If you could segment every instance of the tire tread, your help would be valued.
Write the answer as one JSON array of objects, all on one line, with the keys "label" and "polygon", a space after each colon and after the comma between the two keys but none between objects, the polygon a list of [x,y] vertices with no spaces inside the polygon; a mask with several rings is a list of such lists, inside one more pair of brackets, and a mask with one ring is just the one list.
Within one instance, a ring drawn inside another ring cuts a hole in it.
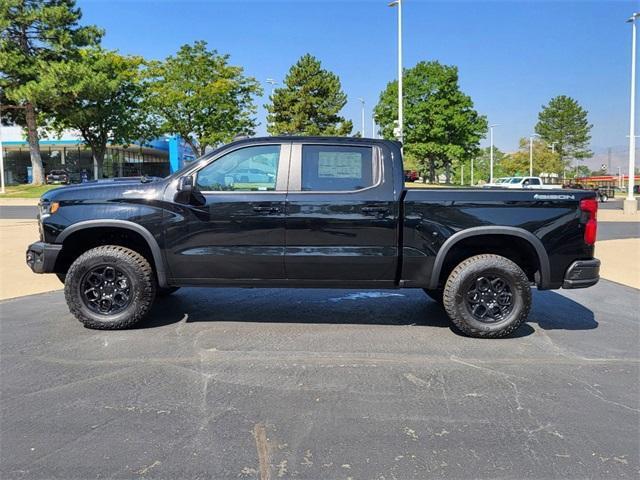
[{"label": "tire tread", "polygon": [[457,314],[455,306],[455,297],[459,286],[461,274],[471,265],[483,261],[489,261],[505,269],[509,270],[517,276],[519,276],[521,281],[528,283],[527,277],[517,264],[506,258],[499,255],[491,254],[480,254],[466,259],[456,266],[450,274],[445,284],[443,298],[443,305],[448,315],[456,327],[461,331],[469,336],[481,338],[501,338],[509,335],[519,328],[527,318],[529,314],[531,306],[531,298],[525,299],[524,307],[516,319],[503,329],[495,331],[488,331],[480,329],[468,324]]},{"label": "tire tread", "polygon": [[[64,292],[66,301],[72,314],[88,328],[113,330],[129,328],[144,318],[150,310],[155,298],[156,288],[155,274],[148,260],[138,252],[122,246],[114,245],[103,245],[87,251],[78,257],[73,263],[67,272]],[[134,268],[138,269],[143,279],[141,294],[134,299],[135,305],[133,314],[118,321],[108,322],[97,321],[85,314],[79,306],[82,300],[78,298],[71,281],[84,262],[88,261],[96,257],[103,257],[107,255],[116,257],[123,261],[133,264]]]}]

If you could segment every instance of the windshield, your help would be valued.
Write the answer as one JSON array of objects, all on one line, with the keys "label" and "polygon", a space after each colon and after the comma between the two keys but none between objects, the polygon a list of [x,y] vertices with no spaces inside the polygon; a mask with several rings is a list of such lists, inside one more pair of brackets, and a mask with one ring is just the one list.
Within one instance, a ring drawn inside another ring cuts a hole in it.
[{"label": "windshield", "polygon": [[514,184],[520,183],[522,181],[522,177],[513,177],[509,182],[509,183]]},{"label": "windshield", "polygon": [[499,178],[494,182],[497,184],[504,183],[508,181],[509,179],[507,176],[506,178],[502,177],[504,178]]}]

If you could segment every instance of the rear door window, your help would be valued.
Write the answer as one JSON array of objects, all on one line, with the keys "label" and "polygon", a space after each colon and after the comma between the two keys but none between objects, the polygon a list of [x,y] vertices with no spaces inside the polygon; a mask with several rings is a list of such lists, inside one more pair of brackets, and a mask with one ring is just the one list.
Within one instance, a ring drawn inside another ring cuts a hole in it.
[{"label": "rear door window", "polygon": [[302,149],[301,184],[302,191],[354,191],[373,186],[377,181],[378,173],[375,168],[373,151],[372,147],[317,145],[304,145]]}]

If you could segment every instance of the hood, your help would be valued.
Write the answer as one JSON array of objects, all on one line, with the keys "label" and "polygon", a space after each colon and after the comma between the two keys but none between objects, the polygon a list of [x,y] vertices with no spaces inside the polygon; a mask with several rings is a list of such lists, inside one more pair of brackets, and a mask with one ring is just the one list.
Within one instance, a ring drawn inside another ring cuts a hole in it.
[{"label": "hood", "polygon": [[132,198],[144,198],[149,199],[156,198],[162,191],[165,185],[164,181],[157,177],[152,178],[144,177],[129,177],[120,179],[93,181],[52,189],[42,195],[41,202],[64,201],[73,201],[94,200],[103,201]]}]

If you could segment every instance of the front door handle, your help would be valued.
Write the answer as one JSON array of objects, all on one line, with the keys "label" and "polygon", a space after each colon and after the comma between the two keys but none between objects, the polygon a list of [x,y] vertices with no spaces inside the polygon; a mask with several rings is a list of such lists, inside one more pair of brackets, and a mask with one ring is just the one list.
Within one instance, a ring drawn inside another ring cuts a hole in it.
[{"label": "front door handle", "polygon": [[377,207],[362,207],[361,211],[365,214],[386,214],[389,212],[389,208],[381,206]]},{"label": "front door handle", "polygon": [[254,207],[253,208],[254,212],[259,213],[278,213],[280,212],[280,208],[276,207],[258,206]]}]

